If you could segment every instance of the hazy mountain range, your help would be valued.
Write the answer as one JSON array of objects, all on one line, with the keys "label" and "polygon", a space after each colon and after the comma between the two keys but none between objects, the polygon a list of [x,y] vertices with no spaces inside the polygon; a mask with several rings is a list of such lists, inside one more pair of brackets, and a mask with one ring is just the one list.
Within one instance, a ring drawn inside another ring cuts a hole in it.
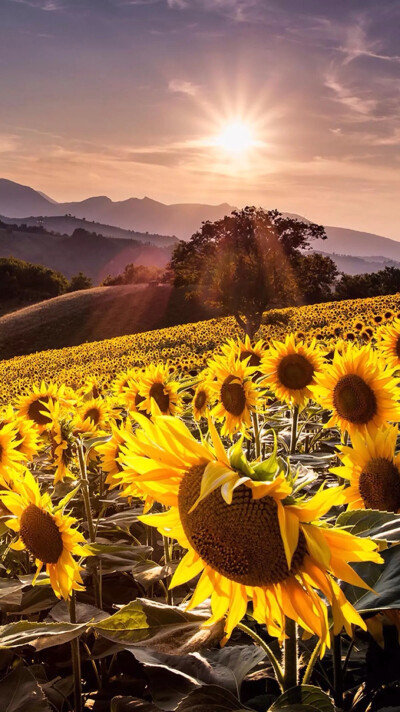
[{"label": "hazy mountain range", "polygon": [[[0,179],[0,217],[3,222],[43,226],[46,230],[69,235],[78,227],[112,238],[127,239],[149,243],[171,250],[176,238],[187,239],[199,228],[203,220],[216,220],[231,212],[235,208],[227,203],[216,205],[192,204],[178,204],[168,205],[146,198],[141,199],[135,198],[115,202],[104,195],[77,202],[60,203],[32,188],[4,179]],[[353,274],[381,269],[387,264],[400,264],[400,242],[377,235],[334,226],[325,226],[328,239],[315,245],[315,249],[333,257],[340,270]]]}]

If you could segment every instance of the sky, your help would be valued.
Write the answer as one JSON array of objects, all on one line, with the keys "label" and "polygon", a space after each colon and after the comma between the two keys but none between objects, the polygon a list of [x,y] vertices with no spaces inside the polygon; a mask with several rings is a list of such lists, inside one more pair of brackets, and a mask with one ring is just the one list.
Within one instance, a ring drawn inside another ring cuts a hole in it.
[{"label": "sky", "polygon": [[227,202],[238,207],[251,204],[300,214],[322,224],[349,227],[400,239],[400,2],[396,0],[124,0],[0,0],[0,177],[27,184],[59,201],[81,200],[93,195],[107,195],[114,200],[147,196],[163,202]]}]

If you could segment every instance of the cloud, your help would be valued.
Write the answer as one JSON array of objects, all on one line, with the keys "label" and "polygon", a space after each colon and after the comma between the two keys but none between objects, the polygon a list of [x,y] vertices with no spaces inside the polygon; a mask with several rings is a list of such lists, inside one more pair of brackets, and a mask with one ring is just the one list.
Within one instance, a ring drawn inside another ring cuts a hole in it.
[{"label": "cloud", "polygon": [[367,21],[365,17],[361,17],[346,29],[346,38],[344,46],[338,46],[338,51],[342,52],[344,56],[343,64],[347,64],[361,57],[367,57],[395,63],[400,62],[400,56],[386,54],[379,51],[382,45],[381,40],[373,40],[368,37],[367,28]]},{"label": "cloud", "polygon": [[199,87],[191,82],[189,81],[177,79],[173,79],[168,83],[168,88],[171,92],[178,93],[182,93],[191,96],[195,96],[198,92]]},{"label": "cloud", "polygon": [[15,151],[18,147],[19,142],[17,135],[5,134],[0,134],[0,153],[6,153]]},{"label": "cloud", "polygon": [[19,4],[26,5],[33,8],[45,11],[58,11],[63,9],[64,3],[59,0],[12,0],[10,1]]},{"label": "cloud", "polygon": [[254,10],[265,7],[266,3],[261,0],[190,0],[167,0],[168,8],[185,10],[183,9],[197,10],[209,12],[213,12],[224,15],[237,22],[241,22],[250,21],[256,19],[253,14]]},{"label": "cloud", "polygon": [[378,102],[374,99],[361,97],[352,92],[352,91],[337,79],[336,75],[332,72],[328,72],[325,78],[325,86],[334,92],[334,99],[352,111],[363,116],[368,116],[373,112]]}]

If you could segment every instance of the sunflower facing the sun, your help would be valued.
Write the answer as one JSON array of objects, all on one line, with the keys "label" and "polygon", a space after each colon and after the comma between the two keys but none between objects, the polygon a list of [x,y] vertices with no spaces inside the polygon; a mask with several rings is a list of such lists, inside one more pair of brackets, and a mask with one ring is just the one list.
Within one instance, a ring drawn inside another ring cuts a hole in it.
[{"label": "sunflower facing the sun", "polygon": [[323,357],[319,351],[315,340],[308,346],[301,341],[296,343],[294,335],[290,333],[283,342],[275,341],[262,359],[261,370],[265,377],[262,384],[268,386],[278,399],[290,405],[304,406],[311,395],[310,387],[316,383],[316,375],[323,369]]},{"label": "sunflower facing the sun", "polygon": [[395,450],[398,434],[398,426],[390,426],[378,430],[372,438],[367,432],[365,436],[354,433],[352,439],[353,447],[341,446],[339,454],[342,466],[332,468],[331,472],[350,481],[349,486],[344,491],[344,496],[349,509],[371,509],[397,513],[400,512],[400,452],[396,454]]},{"label": "sunflower facing the sun", "polygon": [[55,383],[46,384],[43,380],[39,386],[33,385],[31,393],[25,396],[21,396],[16,403],[17,411],[18,416],[23,417],[34,422],[40,432],[43,432],[51,423],[51,416],[46,410],[45,406],[52,402],[60,401],[62,405],[66,404],[71,398],[71,391],[62,384],[59,388]]},{"label": "sunflower facing the sun", "polygon": [[248,428],[251,424],[251,412],[255,410],[258,404],[259,394],[252,380],[253,370],[247,365],[247,361],[217,355],[209,364],[209,377],[206,381],[206,385],[217,402],[211,412],[212,416],[223,423],[221,431],[222,435],[232,436],[235,432]]},{"label": "sunflower facing the sun", "polygon": [[49,576],[51,585],[57,597],[67,599],[73,590],[83,590],[82,579],[80,573],[81,568],[72,555],[81,557],[91,553],[85,548],[83,535],[73,527],[75,519],[63,513],[63,500],[55,509],[48,494],[41,494],[37,483],[30,471],[26,470],[23,476],[14,481],[10,490],[1,492],[0,499],[13,516],[6,522],[7,526],[19,535],[18,541],[10,546],[16,550],[27,550],[35,559],[37,570],[34,582],[44,566]]},{"label": "sunflower facing the sun", "polygon": [[179,383],[173,380],[166,364],[161,363],[157,364],[150,364],[141,375],[139,383],[140,409],[150,415],[161,413],[163,414],[172,415],[178,414],[181,410],[181,398],[178,391]]},{"label": "sunflower facing the sun", "polygon": [[307,632],[320,636],[323,648],[330,645],[326,607],[318,592],[322,592],[332,606],[335,634],[344,626],[350,634],[352,624],[365,625],[359,615],[346,599],[334,577],[368,588],[347,562],[381,561],[375,543],[318,521],[333,505],[343,503],[342,487],[321,490],[309,500],[296,501],[292,496],[292,488],[281,471],[275,451],[266,462],[248,463],[241,448],[241,439],[226,453],[213,424],[209,421],[212,444],[198,443],[183,423],[173,418],[155,417],[153,424],[139,415],[141,430],[137,431],[130,460],[141,486],[158,501],[171,507],[168,511],[140,518],[167,536],[174,538],[188,550],[175,572],[171,586],[182,584],[201,574],[189,606],[193,608],[211,596],[212,615],[208,624],[226,617],[225,630],[227,639],[246,612],[248,601],[252,600],[256,620],[267,625],[270,634],[284,639],[285,617],[294,618]]},{"label": "sunflower facing the sun", "polygon": [[316,385],[310,386],[313,398],[325,408],[333,412],[326,427],[338,426],[342,431],[347,431],[351,437],[357,432],[363,435],[367,433],[372,435],[389,421],[395,422],[400,420],[400,406],[397,400],[397,391],[398,379],[393,377],[393,371],[385,368],[376,355],[368,346],[358,347],[350,345],[341,353],[335,352],[332,364],[316,375]]}]

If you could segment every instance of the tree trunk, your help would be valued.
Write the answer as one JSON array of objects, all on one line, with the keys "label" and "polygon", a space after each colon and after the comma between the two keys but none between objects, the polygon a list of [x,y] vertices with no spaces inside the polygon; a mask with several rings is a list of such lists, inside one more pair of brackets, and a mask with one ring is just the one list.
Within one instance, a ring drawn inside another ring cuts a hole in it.
[{"label": "tree trunk", "polygon": [[238,312],[237,311],[234,315],[237,322],[240,327],[251,340],[260,327],[261,324],[262,314],[245,315],[245,321]]}]

